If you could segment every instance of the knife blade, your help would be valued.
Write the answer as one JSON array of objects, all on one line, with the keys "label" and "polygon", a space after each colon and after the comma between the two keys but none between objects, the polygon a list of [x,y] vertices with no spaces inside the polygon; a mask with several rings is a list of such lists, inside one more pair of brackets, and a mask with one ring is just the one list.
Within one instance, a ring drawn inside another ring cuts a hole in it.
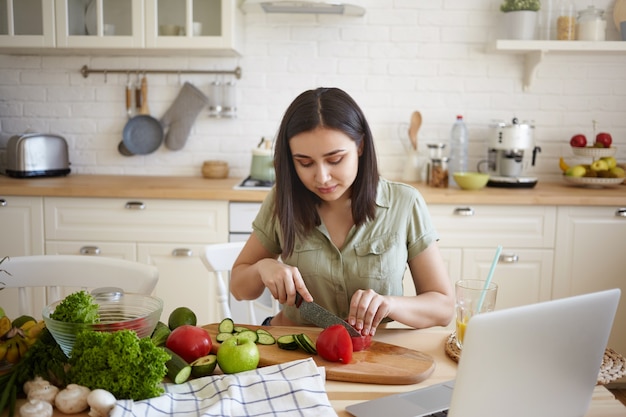
[{"label": "knife blade", "polygon": [[296,306],[300,310],[301,316],[319,327],[324,328],[324,329],[332,325],[339,324],[346,328],[351,337],[360,337],[361,335],[359,331],[344,320],[318,304],[314,302],[307,302],[301,297],[299,293],[296,293]]}]

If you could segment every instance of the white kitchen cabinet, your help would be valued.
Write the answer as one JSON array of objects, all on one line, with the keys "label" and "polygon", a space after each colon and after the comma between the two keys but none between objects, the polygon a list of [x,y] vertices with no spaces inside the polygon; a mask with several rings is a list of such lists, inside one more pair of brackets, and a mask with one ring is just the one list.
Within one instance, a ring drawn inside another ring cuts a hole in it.
[{"label": "white kitchen cabinet", "polygon": [[613,331],[609,340],[609,346],[622,354],[626,354],[626,283],[626,257],[624,253],[626,245],[626,207],[565,207],[558,207],[557,236],[555,254],[555,267],[553,297],[558,298],[619,287],[622,291],[622,296],[613,326]]},{"label": "white kitchen cabinet", "polygon": [[[0,259],[10,256],[40,255],[44,253],[43,212],[43,198],[39,197],[7,196],[0,196]],[[11,318],[15,318],[19,312],[17,289],[3,289],[0,293],[0,305]],[[29,295],[33,300],[42,299],[36,290],[28,289]],[[0,272],[0,282],[2,282],[2,272]],[[0,264],[0,270],[4,268]]]},{"label": "white kitchen cabinet", "polygon": [[2,0],[0,3],[0,47],[22,48],[29,47],[50,48],[55,46],[54,19],[54,3],[50,0]]},{"label": "white kitchen cabinet", "polygon": [[[460,279],[486,279],[498,245],[502,245],[503,249],[494,273],[493,281],[498,284],[498,299],[496,304],[499,309],[549,300],[551,295],[556,218],[556,208],[549,206],[507,206],[485,205],[464,206],[444,205],[429,205],[431,216],[440,235],[439,245],[445,259],[448,258],[450,279],[454,282]],[[460,257],[460,268],[450,268],[450,265],[456,265],[455,259]]]},{"label": "white kitchen cabinet", "polygon": [[154,294],[164,300],[163,320],[167,321],[170,312],[175,308],[183,305],[189,307],[196,312],[199,324],[218,321],[214,279],[200,261],[201,248],[208,243],[226,242],[228,238],[228,203],[224,201],[204,201],[148,199],[90,198],[67,198],[45,197],[46,253],[86,254],[117,257],[153,264],[159,268],[159,280]]}]

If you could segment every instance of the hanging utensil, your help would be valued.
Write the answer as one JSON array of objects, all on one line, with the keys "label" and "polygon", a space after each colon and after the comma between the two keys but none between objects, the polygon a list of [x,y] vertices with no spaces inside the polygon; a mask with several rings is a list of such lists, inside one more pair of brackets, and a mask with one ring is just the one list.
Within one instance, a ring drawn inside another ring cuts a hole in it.
[{"label": "hanging utensil", "polygon": [[122,142],[118,145],[118,149],[124,156],[135,155],[144,155],[154,152],[162,144],[164,137],[164,133],[163,128],[160,122],[149,114],[149,110],[147,97],[148,93],[147,79],[144,74],[141,83],[141,89],[140,100],[141,106],[139,110],[139,114],[131,118],[127,123],[123,130],[123,137]]},{"label": "hanging utensil", "polygon": [[410,124],[409,129],[409,137],[411,141],[413,149],[417,150],[418,144],[418,132],[421,126],[422,122],[422,114],[418,111],[414,111],[411,116]]}]

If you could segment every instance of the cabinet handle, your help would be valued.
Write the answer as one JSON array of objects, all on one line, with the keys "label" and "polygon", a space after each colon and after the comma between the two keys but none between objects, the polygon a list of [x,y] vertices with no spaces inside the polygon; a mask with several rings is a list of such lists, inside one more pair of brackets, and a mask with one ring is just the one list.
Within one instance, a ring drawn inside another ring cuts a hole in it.
[{"label": "cabinet handle", "polygon": [[626,217],[626,208],[622,207],[623,208],[618,208],[615,213],[615,216],[618,217]]},{"label": "cabinet handle", "polygon": [[127,209],[134,210],[143,210],[145,209],[145,205],[143,202],[137,201],[130,201],[125,204],[125,208]]},{"label": "cabinet handle", "polygon": [[5,207],[7,205],[7,201],[4,199],[0,199],[0,207]]},{"label": "cabinet handle", "polygon": [[499,258],[499,262],[504,263],[516,263],[519,261],[519,257],[515,254],[501,254]]},{"label": "cabinet handle", "polygon": [[474,214],[474,210],[470,207],[460,207],[454,209],[453,214],[459,216],[473,216]]},{"label": "cabinet handle", "polygon": [[172,251],[172,256],[179,257],[191,257],[193,256],[193,252],[191,249],[183,248],[177,248]]},{"label": "cabinet handle", "polygon": [[100,248],[96,246],[84,246],[80,248],[80,254],[83,255],[100,255]]}]

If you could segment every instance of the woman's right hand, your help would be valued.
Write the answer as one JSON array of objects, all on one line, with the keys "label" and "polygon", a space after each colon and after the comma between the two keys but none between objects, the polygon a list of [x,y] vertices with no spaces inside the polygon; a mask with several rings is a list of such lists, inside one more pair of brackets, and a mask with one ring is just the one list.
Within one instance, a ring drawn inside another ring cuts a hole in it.
[{"label": "woman's right hand", "polygon": [[313,298],[309,292],[297,267],[287,265],[277,260],[267,258],[259,261],[257,266],[264,286],[271,292],[272,296],[282,304],[291,305],[295,305],[296,292],[300,294],[305,301],[312,302]]}]

